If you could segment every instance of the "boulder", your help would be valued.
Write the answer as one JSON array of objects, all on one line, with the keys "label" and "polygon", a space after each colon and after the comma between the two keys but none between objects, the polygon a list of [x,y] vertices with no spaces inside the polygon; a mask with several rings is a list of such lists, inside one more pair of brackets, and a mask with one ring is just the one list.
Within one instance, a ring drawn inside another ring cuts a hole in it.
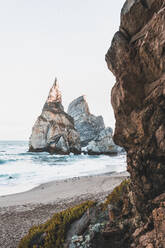
[{"label": "boulder", "polygon": [[68,154],[71,152],[75,154],[81,154],[80,137],[77,131],[75,130],[73,118],[66,113],[64,111],[61,94],[58,85],[56,78],[55,81],[49,93],[48,97],[44,106],[41,115],[37,119],[33,127],[32,132],[29,143],[29,151],[34,152],[39,152],[46,151],[50,153],[63,154]]},{"label": "boulder", "polygon": [[122,151],[122,148],[116,145],[115,144],[112,137],[113,132],[111,128],[110,127],[104,128],[106,129],[101,130],[97,137],[92,141],[90,141],[87,147],[87,150],[88,154],[93,155],[107,154],[108,155],[116,154]]}]

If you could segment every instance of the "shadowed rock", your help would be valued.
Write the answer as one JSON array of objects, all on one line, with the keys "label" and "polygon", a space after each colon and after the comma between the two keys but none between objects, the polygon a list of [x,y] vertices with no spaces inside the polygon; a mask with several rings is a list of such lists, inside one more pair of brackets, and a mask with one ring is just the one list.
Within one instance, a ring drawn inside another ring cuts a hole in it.
[{"label": "shadowed rock", "polygon": [[109,128],[103,128],[105,129],[101,130],[97,137],[92,141],[90,142],[89,143],[87,147],[88,154],[95,155],[105,154],[110,155],[116,154],[122,151],[123,151],[123,149],[115,144],[113,140],[112,135],[113,134],[112,129],[108,127]]},{"label": "shadowed rock", "polygon": [[[134,237],[135,243],[130,247],[165,247],[165,229],[159,228],[159,219],[164,210],[165,197],[161,204],[153,205],[154,198],[165,192],[165,156],[164,152],[165,142],[165,64],[165,4],[163,0],[142,0],[127,0],[125,3],[121,13],[121,19],[120,30],[115,34],[110,48],[106,56],[107,65],[116,77],[116,83],[112,90],[112,104],[115,112],[116,124],[114,139],[115,143],[124,147],[127,152],[127,158],[128,170],[131,176],[131,189],[133,193],[133,199],[137,214],[145,224],[149,218],[148,226],[135,234]],[[162,226],[165,225],[164,216],[162,219]]]},{"label": "shadowed rock", "polygon": [[32,134],[30,138],[29,147],[29,151],[35,152],[46,151],[51,153],[64,154],[68,154],[71,152],[78,154],[81,152],[80,139],[79,135],[74,127],[74,122],[72,117],[65,113],[62,104],[62,99],[57,82],[56,78],[55,81],[50,91],[46,102],[44,105],[41,115],[37,119],[34,125],[32,130]]},{"label": "shadowed rock", "polygon": [[67,113],[74,118],[75,127],[80,134],[81,145],[84,146],[85,146],[99,134],[101,130],[105,128],[104,122],[102,116],[95,116],[90,113],[87,101],[86,102],[85,96],[80,96],[80,97],[71,102],[69,105]]},{"label": "shadowed rock", "polygon": [[91,155],[110,154],[115,154],[121,151],[121,148],[115,145],[112,138],[112,132],[113,132],[111,128],[105,128],[104,121],[102,116],[95,116],[90,113],[88,104],[85,98],[85,96],[82,96],[78,98],[71,102],[68,108],[68,114],[72,116],[74,120],[76,130],[79,132],[80,135],[81,145],[86,148],[81,149]]}]

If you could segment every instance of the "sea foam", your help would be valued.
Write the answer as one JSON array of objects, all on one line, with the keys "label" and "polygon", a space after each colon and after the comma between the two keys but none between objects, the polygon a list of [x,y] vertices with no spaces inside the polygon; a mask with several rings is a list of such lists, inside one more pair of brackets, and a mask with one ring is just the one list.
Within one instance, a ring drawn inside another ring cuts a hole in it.
[{"label": "sea foam", "polygon": [[0,195],[4,195],[17,193],[29,190],[43,183],[49,182],[49,181],[65,179],[76,177],[96,175],[104,173],[115,172],[120,172],[126,170],[126,158],[125,154],[121,154],[117,156],[107,156],[101,155],[101,156],[77,155],[51,155],[45,152],[41,153],[33,153],[27,152],[28,146],[28,142],[20,141],[1,141],[0,144]]}]

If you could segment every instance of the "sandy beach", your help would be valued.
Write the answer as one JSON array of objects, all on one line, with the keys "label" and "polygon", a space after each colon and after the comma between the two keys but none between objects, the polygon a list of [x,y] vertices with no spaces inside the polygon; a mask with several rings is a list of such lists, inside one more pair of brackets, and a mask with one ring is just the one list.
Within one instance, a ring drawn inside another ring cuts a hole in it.
[{"label": "sandy beach", "polygon": [[112,173],[94,176],[81,177],[58,181],[48,182],[50,183],[43,184],[29,191],[17,194],[10,195],[4,196],[0,196],[0,248],[16,248],[20,239],[28,232],[29,228],[40,223],[44,222],[52,216],[55,212],[60,211],[88,199],[99,200],[104,200],[107,195],[124,179],[129,176],[127,172],[123,172],[119,173]]}]

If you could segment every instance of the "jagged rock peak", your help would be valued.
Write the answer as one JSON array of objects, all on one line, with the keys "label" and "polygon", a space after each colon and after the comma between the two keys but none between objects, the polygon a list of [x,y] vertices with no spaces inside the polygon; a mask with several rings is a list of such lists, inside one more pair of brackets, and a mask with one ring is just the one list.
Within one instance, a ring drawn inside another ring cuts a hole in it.
[{"label": "jagged rock peak", "polygon": [[62,97],[61,93],[59,89],[59,85],[57,81],[57,79],[56,77],[52,87],[49,92],[48,98],[47,99],[47,103],[53,102],[57,102],[62,103]]},{"label": "jagged rock peak", "polygon": [[85,96],[80,96],[71,102],[69,105],[67,113],[74,119],[74,122],[76,130],[80,133],[81,144],[82,146],[86,146],[87,145],[89,141],[93,140],[99,133],[101,130],[105,128],[104,122],[102,116],[95,116],[90,113],[87,101],[86,100]]},{"label": "jagged rock peak", "polygon": [[102,116],[95,116],[90,113],[88,104],[86,100],[86,97],[84,95],[79,97],[71,102],[68,108],[68,114],[73,117],[75,126],[80,135],[81,145],[83,147],[83,151],[88,153],[89,154],[113,154],[117,153],[121,151],[121,148],[115,145],[112,138],[112,134],[113,132],[111,128],[105,128],[105,126],[104,121]]},{"label": "jagged rock peak", "polygon": [[78,132],[75,130],[73,118],[66,113],[64,111],[61,101],[61,94],[57,82],[56,78],[55,81],[49,93],[46,103],[45,102],[41,115],[37,119],[33,127],[32,132],[30,139],[29,146],[29,151],[35,152],[46,151],[51,153],[62,154],[68,154],[71,152],[77,154],[81,153],[80,138]]},{"label": "jagged rock peak", "polygon": [[[87,101],[86,102],[86,97],[87,96],[83,95],[79,97],[74,100],[69,104],[68,111],[66,112],[71,113],[73,113],[71,114],[75,116],[74,117],[78,115],[86,114],[89,115],[90,113],[89,107]],[[76,109],[76,113],[75,111]]]}]

